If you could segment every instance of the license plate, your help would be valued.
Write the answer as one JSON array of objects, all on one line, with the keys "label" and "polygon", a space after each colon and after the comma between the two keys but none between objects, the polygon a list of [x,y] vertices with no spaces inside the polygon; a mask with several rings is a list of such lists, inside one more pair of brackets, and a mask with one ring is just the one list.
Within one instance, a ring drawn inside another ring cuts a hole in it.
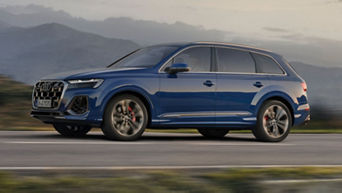
[{"label": "license plate", "polygon": [[40,107],[51,108],[51,100],[45,100],[41,99],[37,101],[37,106]]}]

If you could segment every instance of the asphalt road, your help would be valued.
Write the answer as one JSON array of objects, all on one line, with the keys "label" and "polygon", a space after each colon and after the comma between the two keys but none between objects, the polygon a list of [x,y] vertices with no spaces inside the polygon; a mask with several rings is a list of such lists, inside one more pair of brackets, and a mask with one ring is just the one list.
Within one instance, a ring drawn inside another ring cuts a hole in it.
[{"label": "asphalt road", "polygon": [[269,166],[280,165],[284,166],[303,165],[342,165],[342,134],[292,134],[284,141],[280,143],[264,143],[256,141],[252,135],[246,134],[230,134],[221,140],[207,140],[196,134],[177,134],[155,133],[146,133],[140,141],[128,142],[110,141],[106,140],[100,132],[91,132],[86,138],[75,138],[71,139],[63,137],[54,132],[20,131],[0,131],[0,169],[30,169],[34,168],[39,169],[64,167],[84,169],[101,167],[106,168],[128,169],[133,168],[208,168],[258,166]]}]

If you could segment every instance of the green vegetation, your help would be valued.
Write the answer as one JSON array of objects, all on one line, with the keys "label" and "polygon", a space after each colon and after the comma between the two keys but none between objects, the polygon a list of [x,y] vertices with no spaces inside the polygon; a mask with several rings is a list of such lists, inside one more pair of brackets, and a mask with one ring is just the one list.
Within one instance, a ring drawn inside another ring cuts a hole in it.
[{"label": "green vegetation", "polygon": [[337,182],[307,182],[303,184],[293,183],[270,185],[266,182],[269,180],[304,179],[322,179],[337,178],[342,176],[342,168],[325,168],[303,167],[301,168],[276,168],[260,169],[254,168],[217,170],[219,171],[177,170],[147,170],[133,171],[129,170],[125,171],[100,171],[96,172],[92,171],[73,171],[72,173],[65,171],[42,171],[31,173],[16,173],[0,172],[0,193],[13,192],[11,193],[32,192],[36,193],[45,192],[82,192],[86,193],[93,192],[127,192],[152,193],[175,192],[212,193],[221,192],[242,193],[246,192],[251,193],[256,192],[261,193],[274,192],[275,189],[278,193],[287,192],[300,192],[309,190],[318,186],[321,191],[325,190],[330,192],[341,187],[341,183]]},{"label": "green vegetation", "polygon": [[47,127],[38,121],[31,118],[29,114],[31,109],[31,99],[32,87],[23,84],[12,80],[8,78],[0,76],[0,130],[16,129],[23,128],[34,128]]}]

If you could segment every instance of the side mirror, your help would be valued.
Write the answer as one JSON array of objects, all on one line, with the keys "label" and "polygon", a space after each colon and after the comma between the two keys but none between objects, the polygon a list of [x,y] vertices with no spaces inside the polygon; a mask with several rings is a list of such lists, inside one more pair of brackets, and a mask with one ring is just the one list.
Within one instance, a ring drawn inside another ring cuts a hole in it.
[{"label": "side mirror", "polygon": [[186,72],[190,71],[190,67],[187,64],[183,63],[176,63],[174,64],[173,64],[170,66],[166,68],[165,67],[165,72],[169,73],[170,74],[174,74],[180,72]]}]

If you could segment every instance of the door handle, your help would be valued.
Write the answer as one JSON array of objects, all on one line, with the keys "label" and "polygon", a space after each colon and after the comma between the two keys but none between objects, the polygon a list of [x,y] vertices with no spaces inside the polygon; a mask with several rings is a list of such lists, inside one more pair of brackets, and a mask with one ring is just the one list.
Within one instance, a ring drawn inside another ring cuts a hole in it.
[{"label": "door handle", "polygon": [[210,87],[214,85],[214,83],[212,81],[208,80],[207,80],[202,84],[209,87]]},{"label": "door handle", "polygon": [[260,82],[258,81],[253,84],[253,85],[258,88],[260,88],[264,85]]}]

